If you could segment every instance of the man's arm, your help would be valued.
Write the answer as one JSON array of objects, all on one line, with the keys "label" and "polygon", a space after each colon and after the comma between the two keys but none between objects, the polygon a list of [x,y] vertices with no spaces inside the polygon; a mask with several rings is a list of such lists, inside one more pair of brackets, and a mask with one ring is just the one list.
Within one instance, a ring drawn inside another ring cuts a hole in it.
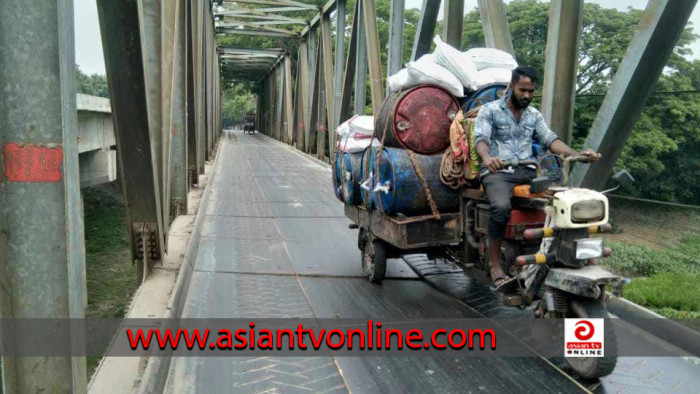
[{"label": "man's arm", "polygon": [[503,161],[497,157],[491,157],[489,147],[491,139],[493,127],[491,120],[491,113],[488,107],[483,106],[480,110],[475,121],[475,133],[474,140],[476,145],[475,149],[485,167],[489,169],[492,172],[496,172],[504,167]]}]

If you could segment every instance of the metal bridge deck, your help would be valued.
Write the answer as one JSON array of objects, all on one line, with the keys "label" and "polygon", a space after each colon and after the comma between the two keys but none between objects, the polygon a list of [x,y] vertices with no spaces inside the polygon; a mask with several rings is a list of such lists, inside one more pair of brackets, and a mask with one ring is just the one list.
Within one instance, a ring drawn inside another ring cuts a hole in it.
[{"label": "metal bridge deck", "polygon": [[[349,222],[343,215],[343,206],[332,194],[329,167],[265,136],[229,132],[222,137],[215,177],[210,182],[211,191],[202,228],[202,238],[182,316],[188,318],[388,318],[481,317],[490,309],[478,310],[466,305],[441,286],[420,280],[407,261],[420,273],[420,259],[390,260],[388,278],[380,285],[371,284],[361,277],[360,254],[357,248],[357,230],[348,229]],[[171,366],[166,392],[388,392],[577,392],[582,387],[561,371],[541,359],[527,358],[368,357],[262,358],[187,358],[174,358]],[[609,379],[619,381],[631,374],[623,371]],[[621,361],[621,369],[630,367]],[[489,299],[481,305],[491,305]]]}]

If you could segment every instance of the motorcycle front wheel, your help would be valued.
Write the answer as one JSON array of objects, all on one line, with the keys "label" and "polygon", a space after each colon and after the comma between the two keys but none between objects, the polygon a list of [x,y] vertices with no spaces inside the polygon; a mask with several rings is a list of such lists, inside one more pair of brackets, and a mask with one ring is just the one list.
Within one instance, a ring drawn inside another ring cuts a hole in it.
[{"label": "motorcycle front wheel", "polygon": [[[566,361],[573,370],[584,379],[592,379],[606,376],[614,371],[617,361],[617,341],[612,323],[608,321],[604,328],[605,332],[604,357],[583,357],[579,358],[567,357]],[[602,302],[592,300],[588,301],[576,300],[571,300],[570,317],[579,318],[610,318],[609,314],[606,310]]]}]

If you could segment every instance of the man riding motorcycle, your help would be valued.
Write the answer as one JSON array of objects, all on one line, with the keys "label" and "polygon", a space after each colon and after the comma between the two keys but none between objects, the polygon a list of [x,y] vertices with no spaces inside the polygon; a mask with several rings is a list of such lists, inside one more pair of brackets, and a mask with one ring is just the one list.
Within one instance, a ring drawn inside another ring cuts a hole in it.
[{"label": "man riding motorcycle", "polygon": [[481,159],[481,175],[482,183],[490,203],[490,215],[488,229],[490,273],[492,279],[491,290],[506,291],[516,282],[504,272],[500,264],[501,246],[508,222],[510,218],[513,189],[516,185],[527,184],[535,177],[535,169],[527,166],[506,167],[504,161],[532,159],[532,140],[536,141],[544,148],[562,156],[586,155],[591,163],[598,159],[598,154],[589,149],[577,152],[566,145],[547,125],[541,113],[535,108],[530,106],[538,80],[536,73],[531,67],[518,67],[512,71],[510,95],[484,105],[480,110],[476,119],[474,138],[477,152]]}]

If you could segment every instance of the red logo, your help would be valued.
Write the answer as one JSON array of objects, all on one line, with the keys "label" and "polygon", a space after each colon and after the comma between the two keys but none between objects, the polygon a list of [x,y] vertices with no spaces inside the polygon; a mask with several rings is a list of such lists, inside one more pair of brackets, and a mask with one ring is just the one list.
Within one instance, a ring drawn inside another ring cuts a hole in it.
[{"label": "red logo", "polygon": [[588,340],[593,337],[595,331],[594,327],[592,323],[586,320],[581,320],[575,324],[576,328],[574,332],[577,339],[584,341]]}]

